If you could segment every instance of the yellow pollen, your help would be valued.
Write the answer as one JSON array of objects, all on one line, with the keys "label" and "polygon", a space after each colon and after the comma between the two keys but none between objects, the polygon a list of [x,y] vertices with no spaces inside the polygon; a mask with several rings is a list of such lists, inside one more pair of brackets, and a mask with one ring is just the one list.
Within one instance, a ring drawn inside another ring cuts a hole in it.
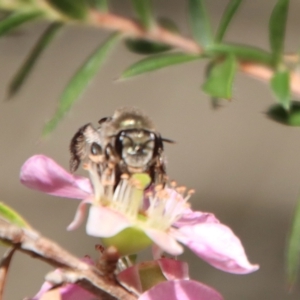
[{"label": "yellow pollen", "polygon": [[121,179],[129,179],[129,175],[125,173],[124,172],[121,176]]},{"label": "yellow pollen", "polygon": [[107,186],[114,185],[114,181],[112,180],[103,180],[102,183],[103,186]]},{"label": "yellow pollen", "polygon": [[185,193],[186,189],[186,187],[184,186],[179,186],[181,187],[177,187],[176,190],[178,193],[183,194]]},{"label": "yellow pollen", "polygon": [[130,180],[130,184],[135,187],[135,186],[140,184],[140,181],[138,179],[132,178]]},{"label": "yellow pollen", "polygon": [[154,193],[151,191],[146,191],[145,194],[146,197],[153,197]]},{"label": "yellow pollen", "polygon": [[188,192],[188,195],[192,195],[196,192],[195,191],[194,189],[190,189]]},{"label": "yellow pollen", "polygon": [[163,185],[159,184],[155,186],[155,191],[158,192],[162,190],[163,189]]},{"label": "yellow pollen", "polygon": [[89,164],[88,163],[84,163],[82,166],[83,169],[85,170],[89,170],[90,168]]},{"label": "yellow pollen", "polygon": [[104,172],[104,174],[108,176],[112,174],[112,170],[110,169],[106,169]]},{"label": "yellow pollen", "polygon": [[177,186],[177,182],[174,180],[173,179],[170,183],[170,186],[174,188]]},{"label": "yellow pollen", "polygon": [[110,169],[114,169],[115,165],[114,163],[110,162],[108,165],[109,170]]}]

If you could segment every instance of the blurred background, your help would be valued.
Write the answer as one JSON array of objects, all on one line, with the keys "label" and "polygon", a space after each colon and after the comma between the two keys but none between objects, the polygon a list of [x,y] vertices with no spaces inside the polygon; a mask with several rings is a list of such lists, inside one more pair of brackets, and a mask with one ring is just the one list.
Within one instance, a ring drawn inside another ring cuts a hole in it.
[{"label": "blurred background", "polygon": [[[84,59],[109,34],[99,30],[75,26],[66,28],[48,49],[20,93],[10,101],[5,101],[7,84],[46,25],[39,21],[0,40],[0,167],[0,199],[19,211],[34,227],[78,256],[90,255],[96,257],[94,246],[99,240],[85,235],[84,226],[74,232],[66,232],[65,228],[72,219],[78,204],[76,200],[61,199],[27,189],[18,182],[19,170],[25,160],[34,154],[42,153],[51,157],[68,169],[70,139],[80,126],[89,122],[96,124],[100,118],[111,115],[119,106],[138,106],[150,116],[163,136],[175,140],[176,145],[166,145],[167,167],[170,177],[196,191],[191,203],[196,210],[213,212],[239,236],[251,262],[260,264],[260,270],[250,275],[233,275],[214,269],[187,250],[181,258],[190,262],[191,277],[214,287],[228,300],[287,299],[299,299],[299,290],[289,294],[285,283],[284,272],[285,244],[299,192],[300,184],[300,129],[283,126],[266,119],[265,112],[274,99],[267,85],[240,74],[236,78],[234,97],[231,102],[224,102],[218,110],[212,110],[208,97],[201,92],[205,62],[195,62],[170,68],[126,81],[117,81],[118,77],[125,68],[142,57],[127,51],[122,44],[112,54],[87,91],[60,125],[47,139],[41,139],[41,132],[44,124],[54,113],[59,96],[71,76]],[[247,0],[234,20],[227,36],[226,41],[243,42],[268,49],[268,19],[276,1]],[[5,293],[5,299],[21,299],[26,296],[33,296],[43,281],[44,275],[51,269],[45,264],[17,252],[12,264]],[[156,1],[154,5],[157,16],[166,16],[176,21],[184,35],[189,35],[186,9],[187,1],[173,0]],[[296,51],[299,46],[299,18],[300,2],[292,0],[287,31],[286,51]],[[228,1],[207,1],[215,28]],[[114,11],[123,15],[132,16],[127,1],[111,1]]]}]

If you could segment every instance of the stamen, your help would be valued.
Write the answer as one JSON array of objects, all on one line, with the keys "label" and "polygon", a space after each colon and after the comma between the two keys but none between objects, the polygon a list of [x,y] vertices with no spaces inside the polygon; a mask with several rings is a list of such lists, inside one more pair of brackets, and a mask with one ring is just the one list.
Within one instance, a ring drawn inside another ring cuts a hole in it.
[{"label": "stamen", "polygon": [[174,180],[173,179],[170,183],[170,185],[173,189],[174,188],[177,186],[177,182]]},{"label": "stamen", "polygon": [[100,202],[101,200],[101,196],[105,195],[104,194],[104,189],[99,179],[99,173],[98,175],[97,165],[91,161],[89,161],[85,166],[88,171],[89,171],[90,179],[92,183],[94,190],[94,194],[96,202]]}]

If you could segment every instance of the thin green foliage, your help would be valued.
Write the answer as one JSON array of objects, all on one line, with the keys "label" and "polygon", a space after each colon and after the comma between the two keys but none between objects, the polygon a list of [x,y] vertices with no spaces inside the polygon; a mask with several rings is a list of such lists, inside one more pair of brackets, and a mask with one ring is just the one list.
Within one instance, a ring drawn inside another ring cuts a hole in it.
[{"label": "thin green foliage", "polygon": [[200,59],[200,56],[196,55],[191,55],[180,53],[172,53],[168,54],[162,54],[158,55],[150,56],[132,65],[123,72],[120,79],[124,79],[152,71],[153,71],[174,65],[188,62]]},{"label": "thin green foliage", "polygon": [[289,4],[289,0],[278,0],[272,12],[269,22],[269,37],[271,50],[273,54],[273,60],[275,65],[278,65],[280,63],[284,47],[284,42],[288,12]]},{"label": "thin green foliage", "polygon": [[80,20],[85,20],[88,14],[88,8],[89,10],[88,1],[84,0],[45,0],[58,11],[65,16],[71,19]]},{"label": "thin green foliage", "polygon": [[266,116],[270,119],[278,123],[289,126],[300,127],[300,102],[296,101],[291,101],[289,111],[283,108],[284,107],[280,104],[276,104],[271,106],[266,113]]},{"label": "thin green foliage", "polygon": [[1,19],[0,26],[0,37],[6,34],[19,27],[25,23],[32,21],[42,16],[44,14],[40,11],[18,11],[13,13],[12,13],[2,20]]},{"label": "thin green foliage", "polygon": [[232,90],[234,77],[237,67],[237,63],[235,58],[233,55],[229,55],[221,62],[216,62],[210,69],[208,77],[206,81],[202,86],[202,90],[209,95],[215,98],[230,99],[232,98]]},{"label": "thin green foliage", "polygon": [[241,4],[242,0],[231,0],[227,6],[225,11],[223,15],[216,33],[215,39],[215,43],[216,41],[218,43],[222,41],[230,23],[231,22],[233,17],[237,11]]},{"label": "thin green foliage", "polygon": [[278,101],[286,111],[289,111],[291,103],[290,81],[290,76],[289,71],[286,70],[282,71],[277,71],[273,76],[270,82],[271,87]]},{"label": "thin green foliage", "polygon": [[287,246],[286,264],[287,280],[290,287],[292,287],[296,282],[298,276],[300,263],[300,208],[300,199],[299,197],[298,202],[296,208],[290,233]]},{"label": "thin green foliage", "polygon": [[30,228],[30,226],[26,220],[18,213],[13,209],[7,205],[2,202],[0,202],[0,218],[9,222],[20,227],[25,228]]},{"label": "thin green foliage", "polygon": [[63,24],[59,23],[52,23],[46,30],[42,35],[34,47],[25,60],[23,64],[18,71],[12,80],[9,86],[8,93],[8,98],[10,98],[16,94],[20,89],[30,74],[36,63],[42,54],[53,39],[61,28]]},{"label": "thin green foliage", "polygon": [[243,61],[255,62],[270,66],[272,65],[272,55],[268,52],[259,48],[250,46],[241,45],[235,44],[224,43],[220,44],[215,44],[207,48],[205,52],[206,55],[211,56],[215,59],[225,55],[234,55],[238,60]]},{"label": "thin green foliage", "polygon": [[59,101],[59,105],[57,110],[55,114],[52,119],[48,122],[46,124],[43,131],[43,135],[46,135],[53,131],[64,116],[71,108],[74,103],[84,91],[88,85],[97,73],[108,55],[119,39],[119,35],[114,33],[111,37],[97,48],[89,57],[77,71],[68,84],[61,96]]},{"label": "thin green foliage", "polygon": [[150,29],[154,22],[152,10],[151,0],[131,0],[133,6],[136,13],[138,17],[140,22],[145,29]]},{"label": "thin green foliage", "polygon": [[106,0],[89,0],[90,5],[94,8],[98,10],[103,12],[107,12],[108,10],[108,1]]},{"label": "thin green foliage", "polygon": [[204,48],[209,45],[212,44],[213,40],[211,26],[208,13],[205,6],[204,1],[205,0],[189,0],[189,15],[191,26],[192,32],[195,39],[199,44],[200,45],[204,47]]}]

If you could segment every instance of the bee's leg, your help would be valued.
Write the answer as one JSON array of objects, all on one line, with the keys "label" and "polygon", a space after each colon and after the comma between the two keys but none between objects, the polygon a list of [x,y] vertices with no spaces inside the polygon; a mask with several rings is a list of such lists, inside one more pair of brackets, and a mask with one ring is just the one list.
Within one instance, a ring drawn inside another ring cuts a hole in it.
[{"label": "bee's leg", "polygon": [[155,163],[149,168],[149,173],[151,178],[152,184],[160,184],[164,186],[166,184],[167,180],[166,168],[165,163],[162,157],[161,156],[157,158]]},{"label": "bee's leg", "polygon": [[120,169],[121,162],[115,150],[111,144],[110,143],[106,145],[105,150],[105,156],[107,164],[106,167],[106,171],[108,175],[109,173],[110,180],[112,183],[115,189],[118,184],[119,183],[122,172],[121,167]]}]

